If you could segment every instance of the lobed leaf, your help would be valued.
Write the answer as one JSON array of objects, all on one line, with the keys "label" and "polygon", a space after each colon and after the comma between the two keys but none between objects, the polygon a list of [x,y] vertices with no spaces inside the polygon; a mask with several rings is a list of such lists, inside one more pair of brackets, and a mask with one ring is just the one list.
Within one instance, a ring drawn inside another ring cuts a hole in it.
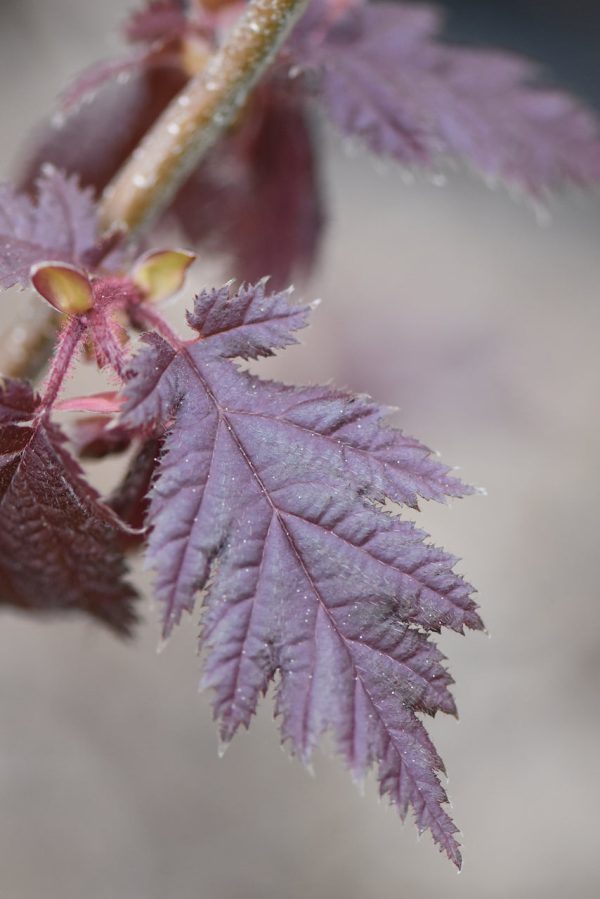
[{"label": "lobed leaf", "polygon": [[0,566],[0,605],[14,606],[43,613],[76,611],[88,613],[122,635],[128,634],[136,619],[133,609],[135,592],[125,579],[125,562],[118,548],[120,528],[117,518],[85,480],[78,465],[65,449],[63,433],[37,406],[38,402],[29,387],[21,382],[6,380],[0,390]]},{"label": "lobed leaf", "polygon": [[461,862],[454,827],[443,806],[447,799],[435,773],[443,767],[416,713],[455,712],[448,674],[426,631],[482,627],[469,586],[452,571],[455,559],[425,542],[426,536],[409,523],[387,513],[378,504],[386,498],[415,506],[418,496],[440,500],[470,492],[424,446],[382,423],[384,411],[367,399],[322,387],[296,388],[263,381],[238,368],[230,357],[255,358],[293,341],[292,331],[305,325],[307,309],[292,305],[288,293],[265,296],[264,282],[233,294],[231,288],[201,294],[187,319],[197,339],[171,345],[156,334],[146,335],[126,387],[123,424],[135,430],[162,427],[166,435],[150,495],[148,561],[156,571],[156,591],[162,610],[165,637],[194,604],[198,591],[206,590],[202,642],[207,651],[203,682],[215,692],[214,706],[224,741],[250,722],[260,696],[278,675],[277,702],[283,737],[306,760],[322,732],[330,729],[340,752],[357,777],[376,764],[382,793],[388,794],[403,816],[412,807],[419,827],[428,829],[454,862]]},{"label": "lobed leaf", "polygon": [[404,165],[436,168],[448,160],[461,159],[491,179],[500,179],[536,194],[570,183],[586,185],[600,181],[600,131],[596,117],[581,104],[563,93],[540,86],[535,66],[507,53],[453,47],[438,41],[439,19],[431,9],[419,5],[357,2],[331,22],[324,13],[312,13],[313,28],[302,27],[291,40],[299,64],[315,70],[319,89],[329,115],[344,134],[361,139],[372,152],[395,158]]},{"label": "lobed leaf", "polygon": [[196,299],[193,311],[186,314],[188,324],[201,335],[204,340],[211,337],[210,347],[225,358],[255,359],[273,355],[274,350],[298,343],[291,333],[306,326],[309,309],[290,305],[290,291],[266,294],[267,278],[254,285],[242,285],[233,298],[231,293],[232,283],[215,290],[203,290]]},{"label": "lobed leaf", "polygon": [[96,245],[96,211],[91,192],[80,188],[76,177],[69,178],[51,167],[45,169],[37,181],[37,204],[25,194],[16,192],[10,185],[0,185],[0,288],[7,288],[16,285],[23,287],[29,286],[31,267],[49,259],[55,259],[75,265],[81,264],[84,255]]}]

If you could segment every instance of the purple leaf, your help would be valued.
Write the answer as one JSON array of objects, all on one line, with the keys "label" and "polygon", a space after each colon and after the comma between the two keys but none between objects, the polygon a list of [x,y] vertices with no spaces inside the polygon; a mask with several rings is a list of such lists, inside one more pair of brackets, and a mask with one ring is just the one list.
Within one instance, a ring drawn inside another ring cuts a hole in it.
[{"label": "purple leaf", "polygon": [[[241,280],[256,280],[269,273],[273,286],[284,287],[293,276],[306,274],[314,264],[324,220],[316,154],[309,117],[297,91],[284,90],[274,81],[257,90],[235,128],[225,135],[183,186],[171,207],[171,216],[191,242],[227,258],[231,275]],[[81,84],[74,85],[67,114],[56,119],[37,136],[32,154],[25,167],[23,181],[29,187],[43,163],[49,162],[68,172],[76,172],[82,183],[100,193],[131,154],[152,124],[186,82],[188,77],[173,54],[156,50],[139,59],[139,63],[121,71],[115,61],[97,73],[104,79],[85,104],[73,105],[87,91],[85,72]],[[117,132],[111,125],[117,119],[121,124]]]},{"label": "purple leaf", "polygon": [[[36,401],[21,382],[5,381],[0,392],[0,408],[3,412],[0,430],[0,605],[14,606],[42,613],[84,611],[121,634],[128,634],[136,619],[133,610],[134,591],[125,579],[125,563],[117,547],[120,531],[117,518],[85,481],[77,464],[64,448],[65,439],[59,429],[39,412],[30,425],[22,424],[24,417],[32,419]],[[5,412],[11,405],[17,409],[11,423]]]},{"label": "purple leaf", "polygon": [[125,25],[125,33],[128,40],[133,43],[150,43],[179,37],[185,34],[189,27],[189,22],[183,10],[183,4],[178,0],[148,0],[143,8],[133,13]]},{"label": "purple leaf", "polygon": [[90,416],[80,419],[71,426],[69,436],[78,456],[85,459],[100,459],[110,455],[122,453],[129,448],[132,440],[132,433],[122,426],[111,427],[112,423],[111,419],[102,415],[97,416]]},{"label": "purple leaf", "polygon": [[8,185],[0,185],[0,289],[18,285],[22,287],[29,286],[31,266],[47,260],[56,260],[77,265],[96,242],[96,210],[90,192],[80,189],[76,178],[68,178],[54,169],[47,169],[40,177],[37,183],[37,204],[24,194],[20,194]]},{"label": "purple leaf", "polygon": [[164,634],[168,635],[185,610],[192,611],[198,591],[206,589],[202,641],[207,649],[204,682],[213,689],[223,739],[229,740],[240,726],[248,726],[260,696],[278,674],[277,706],[284,739],[306,760],[322,732],[331,730],[339,750],[358,777],[376,763],[382,792],[389,795],[403,816],[411,806],[420,828],[427,828],[457,865],[460,861],[454,826],[442,806],[446,799],[435,772],[442,766],[416,713],[455,712],[449,676],[426,630],[481,628],[469,586],[452,570],[455,559],[425,542],[425,535],[379,506],[384,499],[415,506],[417,495],[438,500],[470,492],[421,445],[381,423],[385,412],[367,399],[321,387],[294,388],[260,380],[237,367],[228,357],[254,358],[293,341],[291,332],[305,324],[307,309],[290,304],[288,293],[265,296],[263,283],[228,296],[225,290],[201,294],[188,320],[198,339],[170,345],[156,334],[147,335],[126,390],[124,425],[134,429],[161,427],[166,430],[163,452],[150,496],[148,561],[156,572],[156,592],[163,611]]},{"label": "purple leaf", "polygon": [[[138,71],[133,71],[127,81],[122,83],[115,79],[107,80],[89,102],[72,108],[68,114],[59,116],[41,128],[32,141],[32,151],[23,168],[22,183],[28,187],[34,182],[43,164],[50,163],[69,173],[76,173],[85,187],[92,187],[97,194],[104,188],[136,148],[144,135],[169,102],[186,83],[187,77],[168,59],[151,55],[146,58],[146,65]],[[112,127],[115,121],[119,121],[119,129]]]},{"label": "purple leaf", "polygon": [[207,348],[226,358],[256,359],[273,355],[273,351],[297,343],[291,333],[306,326],[309,311],[308,307],[297,307],[289,304],[290,291],[266,294],[266,279],[253,286],[243,284],[233,299],[230,285],[200,293],[196,300],[193,311],[187,313],[187,323],[205,339],[213,338]]},{"label": "purple leaf", "polygon": [[39,399],[35,394],[32,386],[28,381],[2,378],[0,382],[0,425],[15,424],[31,420],[39,403]]},{"label": "purple leaf", "polygon": [[139,534],[124,533],[122,543],[126,546],[135,545],[141,542],[142,536],[141,531],[145,527],[149,504],[149,492],[162,451],[162,441],[157,438],[151,437],[144,441],[132,460],[122,481],[110,497],[109,504],[122,521]]},{"label": "purple leaf", "polygon": [[92,102],[98,91],[113,80],[122,85],[128,82],[131,77],[153,63],[155,57],[146,50],[137,50],[126,56],[105,60],[95,63],[80,73],[62,94],[60,98],[62,109],[66,115],[72,113],[81,102]]},{"label": "purple leaf", "polygon": [[600,131],[596,119],[588,110],[565,94],[536,85],[537,69],[527,62],[505,53],[451,47],[437,41],[437,18],[429,8],[408,4],[358,3],[331,25],[316,21],[312,29],[302,28],[291,41],[299,63],[316,69],[320,91],[329,113],[343,133],[360,138],[373,152],[394,158],[404,164],[437,167],[448,159],[462,159],[491,179],[499,178],[537,194],[565,183],[586,184],[600,181]]}]

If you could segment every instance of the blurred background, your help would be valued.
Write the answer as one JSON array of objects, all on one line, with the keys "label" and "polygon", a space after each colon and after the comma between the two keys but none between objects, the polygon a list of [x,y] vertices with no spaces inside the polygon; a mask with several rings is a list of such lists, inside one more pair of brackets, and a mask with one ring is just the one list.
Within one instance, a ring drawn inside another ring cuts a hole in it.
[{"label": "blurred background", "polygon": [[[442,453],[472,483],[485,485],[489,495],[423,511],[419,519],[438,542],[464,558],[459,567],[477,587],[490,636],[445,637],[461,719],[434,720],[429,726],[448,768],[454,815],[464,834],[465,869],[459,878],[434,847],[377,800],[373,783],[361,797],[338,762],[318,753],[313,777],[281,751],[268,699],[254,725],[220,760],[207,696],[197,694],[196,620],[188,619],[162,655],[155,654],[158,635],[150,602],[136,642],[125,646],[85,621],[44,623],[14,614],[2,615],[0,640],[0,895],[4,899],[306,899],[507,899],[595,899],[600,893],[600,712],[599,455],[600,198],[572,194],[553,204],[551,221],[542,227],[531,209],[462,176],[450,179],[442,189],[423,181],[407,187],[393,167],[381,172],[368,157],[347,157],[326,133],[325,178],[332,214],[318,272],[302,294],[325,299],[303,344],[268,365],[269,374],[297,381],[334,380],[400,407],[396,422]],[[115,31],[125,5],[119,0],[2,0],[0,7],[0,175],[8,178],[24,134],[48,109],[54,96],[77,69],[117,47]],[[540,59],[554,79],[595,103],[600,99],[600,4],[591,0],[465,0],[445,3],[452,38],[511,47]],[[198,283],[227,277],[216,263],[200,261]],[[1,315],[6,320],[19,296],[6,295]]]}]

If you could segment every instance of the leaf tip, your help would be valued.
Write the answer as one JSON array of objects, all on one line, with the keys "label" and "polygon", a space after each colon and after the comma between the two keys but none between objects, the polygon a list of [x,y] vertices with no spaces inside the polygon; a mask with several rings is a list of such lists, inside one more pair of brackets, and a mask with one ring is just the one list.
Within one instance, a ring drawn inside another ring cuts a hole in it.
[{"label": "leaf tip", "polygon": [[221,739],[219,742],[217,749],[217,752],[219,759],[222,759],[225,755],[230,745],[230,741]]}]

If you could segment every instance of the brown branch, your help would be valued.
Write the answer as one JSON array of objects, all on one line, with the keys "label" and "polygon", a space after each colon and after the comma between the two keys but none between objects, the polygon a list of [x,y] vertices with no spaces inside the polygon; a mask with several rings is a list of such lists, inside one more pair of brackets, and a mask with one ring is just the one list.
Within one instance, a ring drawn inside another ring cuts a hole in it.
[{"label": "brown branch", "polygon": [[[101,228],[107,233],[117,227],[130,234],[138,232],[166,207],[186,177],[233,119],[307,4],[308,0],[250,0],[245,11],[220,49],[209,59],[203,72],[191,80],[165,111],[104,192],[99,211]],[[55,331],[53,314],[41,302],[24,299],[23,309],[14,325],[0,337],[0,370],[5,376],[37,378],[51,355]]]},{"label": "brown branch", "polygon": [[235,116],[250,91],[278,50],[296,19],[306,6],[307,0],[250,0],[246,10],[219,51],[210,58],[204,70],[191,80],[165,111],[134,153],[105,191],[100,210],[101,224],[105,230],[117,226],[135,233],[164,209],[190,172]]}]

